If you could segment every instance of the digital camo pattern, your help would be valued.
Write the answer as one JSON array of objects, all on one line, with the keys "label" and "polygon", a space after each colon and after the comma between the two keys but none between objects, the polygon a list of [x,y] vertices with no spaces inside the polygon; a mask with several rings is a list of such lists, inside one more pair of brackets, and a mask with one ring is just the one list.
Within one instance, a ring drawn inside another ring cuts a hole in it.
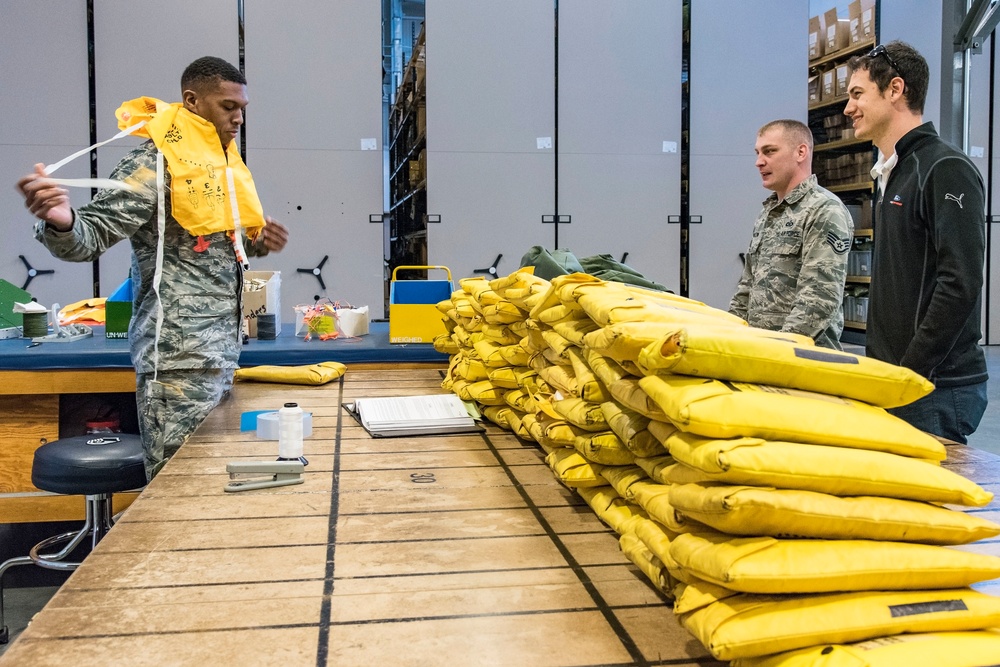
[{"label": "digital camo pattern", "polygon": [[[236,260],[230,235],[224,232],[198,237],[191,235],[171,217],[168,171],[166,181],[163,271],[159,289],[163,312],[159,343],[155,346],[158,302],[152,288],[157,249],[156,146],[149,140],[126,155],[110,177],[131,183],[136,191],[103,190],[88,204],[76,210],[73,230],[58,234],[39,220],[34,235],[57,257],[71,261],[93,261],[114,244],[129,238],[132,248],[133,315],[129,332],[131,359],[137,373],[137,403],[147,471],[150,478],[204,418],[231,384],[241,348],[239,314],[241,309],[242,271]],[[247,255],[266,255],[266,249],[245,243]],[[159,382],[150,383],[155,368]]]},{"label": "digital camo pattern", "polygon": [[137,384],[136,397],[147,479],[151,480],[166,462],[195,430],[232,387],[233,369],[208,369],[201,371],[190,370],[159,372],[154,382],[152,373],[137,373]]},{"label": "digital camo pattern", "polygon": [[[138,190],[100,190],[93,201],[77,210],[73,229],[65,233],[54,232],[41,221],[36,225],[35,236],[57,257],[72,261],[93,261],[115,243],[130,238],[132,248],[133,314],[129,335],[132,362],[139,373],[161,370],[223,368],[236,368],[240,351],[239,320],[242,273],[236,260],[230,235],[224,232],[199,237],[193,236],[180,226],[171,215],[168,171],[167,181],[163,268],[160,295],[164,315],[158,348],[154,351],[158,302],[152,288],[158,240],[156,224],[156,147],[150,140],[130,152],[113,171],[111,178],[132,183]],[[251,244],[247,244],[247,254],[262,254]]]},{"label": "digital camo pattern", "polygon": [[774,193],[767,199],[756,221],[742,276],[729,308],[731,312],[747,320],[751,326],[780,331],[789,331],[811,336],[820,346],[841,349],[839,340],[843,327],[843,297],[848,255],[853,239],[853,222],[847,209],[837,197],[818,185],[814,174],[793,189],[780,203]]}]

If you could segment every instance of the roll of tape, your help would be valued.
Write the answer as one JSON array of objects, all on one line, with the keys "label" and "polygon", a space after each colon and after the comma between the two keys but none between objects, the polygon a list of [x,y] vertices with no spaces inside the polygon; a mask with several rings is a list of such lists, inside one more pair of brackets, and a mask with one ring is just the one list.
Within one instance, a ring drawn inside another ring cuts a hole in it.
[{"label": "roll of tape", "polygon": [[[278,411],[264,413],[257,415],[257,436],[259,439],[272,440],[279,440]],[[303,412],[303,437],[309,437],[312,433],[312,416],[311,412]]]},{"label": "roll of tape", "polygon": [[28,338],[45,337],[48,333],[48,312],[42,312],[38,313],[23,313],[23,337]]},{"label": "roll of tape", "polygon": [[276,315],[264,313],[257,316],[257,336],[258,340],[274,340],[276,337]]}]

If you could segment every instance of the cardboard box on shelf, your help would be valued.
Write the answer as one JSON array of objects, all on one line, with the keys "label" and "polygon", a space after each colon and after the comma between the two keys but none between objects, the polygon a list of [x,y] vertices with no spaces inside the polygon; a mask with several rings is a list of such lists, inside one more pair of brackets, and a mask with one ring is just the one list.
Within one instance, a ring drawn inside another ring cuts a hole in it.
[{"label": "cardboard box on shelf", "polygon": [[813,104],[818,103],[821,99],[821,93],[820,76],[817,74],[808,77],[808,103]]},{"label": "cardboard box on shelf", "polygon": [[836,97],[835,70],[831,68],[823,71],[821,74],[821,99],[824,101],[832,99]]},{"label": "cardboard box on shelf", "polygon": [[854,218],[854,224],[855,230],[867,229],[871,229],[873,225],[872,202],[870,197],[866,197],[858,203],[854,205],[856,209],[849,208],[854,216],[855,211],[857,211],[857,217]]},{"label": "cardboard box on shelf", "polygon": [[874,40],[874,12],[875,0],[854,0],[848,4],[849,26],[849,37],[851,45]]},{"label": "cardboard box on shelf", "polygon": [[825,43],[824,46],[826,55],[830,55],[845,48],[849,45],[849,19],[838,19],[836,8],[832,8],[824,14]]},{"label": "cardboard box on shelf", "polygon": [[425,69],[424,62],[420,61],[415,67],[416,75],[415,88],[418,93],[422,94],[425,88]]},{"label": "cardboard box on shelf", "polygon": [[839,97],[847,95],[850,72],[847,63],[835,66],[835,95]]},{"label": "cardboard box on shelf", "polygon": [[408,164],[409,184],[409,188],[415,188],[423,179],[423,175],[421,163],[417,160],[410,160]]},{"label": "cardboard box on shelf", "polygon": [[279,335],[281,328],[280,289],[280,271],[245,271],[244,276],[244,286],[242,296],[242,316],[247,320],[250,337],[257,337],[257,316],[266,313],[275,314],[275,335]]},{"label": "cardboard box on shelf", "polygon": [[870,197],[866,197],[861,200],[861,215],[858,216],[858,220],[854,224],[855,229],[872,229],[872,201]]},{"label": "cardboard box on shelf", "polygon": [[808,60],[814,60],[822,57],[825,53],[825,32],[823,22],[823,16],[814,16],[809,19],[808,38]]}]

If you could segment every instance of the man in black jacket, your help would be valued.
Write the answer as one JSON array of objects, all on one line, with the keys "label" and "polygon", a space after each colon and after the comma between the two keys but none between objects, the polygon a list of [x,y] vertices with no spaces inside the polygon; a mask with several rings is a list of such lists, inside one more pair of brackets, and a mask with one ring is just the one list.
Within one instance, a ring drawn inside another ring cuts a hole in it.
[{"label": "man in black jacket", "polygon": [[896,40],[850,60],[851,77],[845,114],[853,119],[855,137],[871,140],[880,151],[871,175],[879,182],[875,218],[875,247],[868,315],[867,354],[871,357],[910,368],[932,381],[936,389],[927,397],[890,411],[926,432],[964,443],[978,425],[986,409],[986,359],[979,345],[985,247],[985,199],[982,176],[966,155],[943,141],[923,116],[928,77],[927,61],[911,46]]},{"label": "man in black jacket", "polygon": [[976,430],[987,405],[985,354],[979,344],[985,244],[984,182],[977,169],[962,152],[944,142],[922,116],[928,81],[928,67],[924,58],[908,44],[894,40],[850,61],[849,99],[844,113],[852,119],[856,138],[871,140],[879,150],[879,159],[871,173],[878,183],[874,236],[875,240],[867,333],[867,356],[907,367],[930,379],[937,387],[928,397],[890,411],[924,431],[962,443]]}]

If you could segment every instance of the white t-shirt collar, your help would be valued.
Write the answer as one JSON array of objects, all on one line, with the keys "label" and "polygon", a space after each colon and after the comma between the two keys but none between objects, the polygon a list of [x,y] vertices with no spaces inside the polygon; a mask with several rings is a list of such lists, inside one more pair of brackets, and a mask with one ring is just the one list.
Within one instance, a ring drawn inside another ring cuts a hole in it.
[{"label": "white t-shirt collar", "polygon": [[898,159],[895,152],[887,159],[880,151],[878,160],[870,172],[872,178],[878,181],[879,189],[884,192],[885,183],[896,164]]}]

